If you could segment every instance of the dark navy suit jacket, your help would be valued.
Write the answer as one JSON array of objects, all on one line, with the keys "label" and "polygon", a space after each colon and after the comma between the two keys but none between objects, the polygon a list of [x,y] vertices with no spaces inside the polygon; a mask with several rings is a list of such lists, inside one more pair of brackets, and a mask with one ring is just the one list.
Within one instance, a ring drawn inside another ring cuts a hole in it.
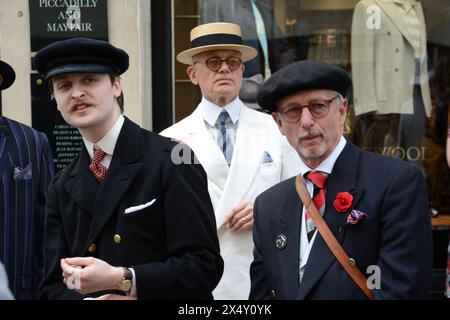
[{"label": "dark navy suit jacket", "polygon": [[[324,219],[333,233],[348,255],[356,260],[357,266],[366,276],[371,276],[373,272],[366,273],[368,266],[378,265],[381,272],[381,285],[379,289],[374,289],[375,299],[418,299],[425,298],[430,286],[432,265],[432,237],[427,197],[424,179],[419,168],[404,162],[361,150],[348,141],[344,149],[338,158],[328,179]],[[366,297],[345,271],[333,255],[321,236],[317,234],[306,266],[301,284],[299,286],[299,251],[302,204],[296,191],[294,177],[281,183],[264,192],[256,199],[254,209],[254,239],[255,245],[254,260],[251,266],[251,299],[366,299]],[[353,206],[345,213],[337,212],[332,205],[337,193],[347,191],[353,195]],[[353,226],[346,225],[346,219],[351,209],[356,209],[368,214],[367,219]],[[286,246],[282,249],[277,248],[276,243],[277,236],[282,234],[287,237]]]},{"label": "dark navy suit jacket", "polygon": [[27,126],[7,118],[0,116],[0,257],[6,268],[10,287],[16,299],[35,299],[38,295],[38,287],[43,275],[43,234],[45,210],[45,199],[47,188],[54,174],[54,168],[51,150],[45,135]]},{"label": "dark navy suit jacket", "polygon": [[[169,139],[147,131],[125,118],[105,180],[100,185],[89,170],[90,157],[85,147],[70,165],[58,174],[50,185],[47,200],[45,255],[45,275],[41,289],[41,299],[81,299],[85,296],[67,288],[62,280],[60,258],[94,256],[114,266],[132,267],[135,271],[138,299],[212,299],[212,291],[220,280],[223,270],[223,261],[220,255],[214,214],[207,188],[206,174],[200,164],[184,164],[176,165],[172,159],[172,149],[176,144]],[[146,204],[153,203],[133,212],[126,213],[126,209]],[[102,293],[96,293],[89,296],[97,296]],[[117,234],[122,240],[117,242]],[[97,247],[93,251],[91,244]]]}]

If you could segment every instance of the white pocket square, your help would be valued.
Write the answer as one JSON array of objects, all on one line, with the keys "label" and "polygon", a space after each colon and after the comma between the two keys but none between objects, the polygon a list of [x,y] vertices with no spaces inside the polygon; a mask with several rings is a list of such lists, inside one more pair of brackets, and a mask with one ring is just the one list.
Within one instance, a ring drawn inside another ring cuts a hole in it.
[{"label": "white pocket square", "polygon": [[127,214],[135,212],[141,210],[150,206],[156,201],[156,198],[152,200],[151,201],[141,205],[129,207],[130,208],[126,208],[124,213]]}]

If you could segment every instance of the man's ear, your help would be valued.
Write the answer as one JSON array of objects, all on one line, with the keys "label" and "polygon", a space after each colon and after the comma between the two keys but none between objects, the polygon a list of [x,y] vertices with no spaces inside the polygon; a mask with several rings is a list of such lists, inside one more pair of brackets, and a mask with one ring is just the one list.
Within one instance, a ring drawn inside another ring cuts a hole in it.
[{"label": "man's ear", "polygon": [[122,92],[122,88],[121,81],[120,77],[116,77],[113,84],[114,90],[114,95],[117,99],[121,94]]},{"label": "man's ear", "polygon": [[186,71],[191,81],[194,85],[198,85],[197,72],[194,66],[192,66],[192,65],[188,67]]}]

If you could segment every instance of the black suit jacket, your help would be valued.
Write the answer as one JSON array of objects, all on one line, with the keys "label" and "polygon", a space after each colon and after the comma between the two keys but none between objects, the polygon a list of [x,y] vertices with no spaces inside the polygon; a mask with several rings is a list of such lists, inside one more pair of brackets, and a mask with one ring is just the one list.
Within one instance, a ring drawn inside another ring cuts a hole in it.
[{"label": "black suit jacket", "polygon": [[50,145],[45,135],[25,125],[7,118],[0,116],[0,260],[3,262],[8,275],[9,285],[15,298],[19,300],[38,299],[38,288],[43,276],[43,247],[45,207],[45,198],[48,186],[54,174],[54,168]]},{"label": "black suit jacket", "polygon": [[[60,258],[92,255],[115,266],[123,266],[135,268],[138,299],[208,299],[212,297],[211,293],[221,277],[223,269],[223,261],[220,256],[214,214],[207,188],[206,174],[199,164],[187,164],[175,165],[171,159],[172,148],[175,144],[171,140],[140,128],[130,120],[125,119],[106,178],[100,186],[88,168],[90,161],[85,147],[70,165],[56,176],[49,189],[47,205],[45,251],[45,276],[41,290],[42,299],[75,299],[84,297],[74,291],[68,290],[61,280]],[[127,208],[148,203],[156,198],[152,205],[142,210],[125,214]],[[95,242],[97,250],[92,254],[88,252],[88,247]],[[122,238],[118,245],[114,240],[116,234]]]},{"label": "black suit jacket", "polygon": [[[375,299],[418,299],[425,298],[430,286],[432,265],[432,247],[430,218],[424,180],[419,168],[405,162],[363,151],[347,140],[347,145],[339,156],[329,177],[326,192],[326,204],[324,218],[330,229],[349,256],[355,259],[358,267],[367,277],[375,274],[367,267],[375,265],[379,267],[381,272],[381,285],[379,289],[374,289]],[[255,245],[254,260],[251,266],[251,299],[265,299],[269,298],[288,299],[366,299],[366,297],[345,271],[333,255],[321,236],[317,234],[306,265],[301,285],[299,285],[299,251],[302,204],[295,189],[295,177],[281,183],[264,192],[256,199],[254,209],[254,241]],[[332,204],[338,192],[350,192],[353,196],[353,205],[346,213],[337,212]],[[353,226],[346,225],[347,216],[352,209],[360,210],[368,215],[367,219]],[[287,236],[287,245],[282,249],[277,248],[275,241],[280,234]]]}]

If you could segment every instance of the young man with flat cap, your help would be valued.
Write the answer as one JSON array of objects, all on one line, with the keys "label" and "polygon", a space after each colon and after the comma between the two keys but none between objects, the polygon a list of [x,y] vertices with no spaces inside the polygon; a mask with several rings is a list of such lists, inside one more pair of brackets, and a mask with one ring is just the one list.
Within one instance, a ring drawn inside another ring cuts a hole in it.
[{"label": "young man with flat cap", "polygon": [[206,173],[199,164],[175,164],[171,159],[172,148],[176,145],[171,140],[143,129],[122,115],[123,109],[122,89],[120,77],[128,68],[129,58],[126,52],[104,41],[82,38],[75,38],[53,43],[38,52],[34,60],[35,68],[48,80],[59,110],[66,122],[77,128],[83,137],[84,147],[70,165],[57,174],[49,188],[47,203],[45,253],[45,276],[41,288],[41,298],[46,299],[80,299],[84,298],[111,299],[209,299],[222,274],[223,262],[220,256],[213,210],[207,189]]},{"label": "young man with flat cap", "polygon": [[192,114],[178,123],[165,130],[161,134],[184,142],[194,151],[199,161],[205,169],[208,179],[208,187],[215,213],[222,256],[225,264],[224,274],[213,294],[216,299],[247,299],[250,289],[249,267],[251,262],[253,245],[251,231],[253,224],[253,201],[258,194],[275,184],[298,173],[299,163],[295,152],[280,133],[272,119],[267,115],[246,107],[238,97],[243,79],[244,67],[242,63],[252,59],[258,54],[254,48],[242,44],[241,31],[238,25],[230,23],[211,23],[198,26],[191,31],[191,48],[178,54],[177,61],[189,65],[187,72],[192,83],[199,86],[203,97],[201,102]]},{"label": "young man with flat cap", "polygon": [[[0,240],[0,259],[4,264],[9,280],[9,286],[16,299],[21,300],[38,299],[38,288],[43,276],[43,247],[45,208],[45,199],[48,186],[54,174],[54,165],[50,146],[45,135],[23,124],[0,115]],[[5,62],[0,61],[0,91],[6,90],[15,82],[15,73],[12,67]]]},{"label": "young man with flat cap", "polygon": [[[425,299],[430,286],[432,263],[431,227],[424,178],[417,167],[401,161],[361,150],[343,137],[343,128],[347,113],[348,103],[344,97],[352,83],[348,74],[340,68],[316,61],[301,61],[292,64],[276,72],[264,85],[258,96],[258,103],[273,116],[281,132],[296,150],[301,161],[301,176],[289,179],[264,192],[256,199],[254,209],[254,259],[250,269],[252,285],[250,299],[365,299],[369,297],[377,299]],[[342,266],[323,239],[330,238],[319,233],[315,223],[320,215],[348,257]],[[307,211],[295,189],[306,183],[304,195],[309,193],[311,197]],[[363,277],[359,279],[360,286],[349,275],[358,273],[355,268],[359,269]],[[315,205],[317,212],[313,210],[311,203]]]}]

